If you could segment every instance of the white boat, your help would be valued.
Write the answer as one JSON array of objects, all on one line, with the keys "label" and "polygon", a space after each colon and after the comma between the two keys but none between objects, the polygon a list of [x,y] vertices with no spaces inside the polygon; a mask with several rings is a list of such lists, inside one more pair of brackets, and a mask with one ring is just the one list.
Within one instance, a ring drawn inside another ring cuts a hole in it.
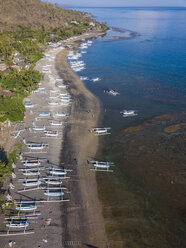
[{"label": "white boat", "polygon": [[40,112],[39,115],[41,117],[48,117],[52,114],[49,112]]},{"label": "white boat", "polygon": [[39,160],[33,160],[35,159],[31,160],[33,159],[29,160],[26,160],[22,161],[24,166],[32,167],[39,166],[41,165],[41,164]]},{"label": "white boat", "polygon": [[63,79],[58,78],[54,79],[58,82],[63,82]]},{"label": "white boat", "polygon": [[53,120],[49,123],[53,126],[62,126],[64,124],[62,123],[64,122],[60,121]]},{"label": "white boat", "polygon": [[63,176],[67,174],[67,171],[62,169],[57,168],[53,168],[49,170],[49,173],[53,175],[59,175],[59,176],[63,175]]},{"label": "white boat", "polygon": [[45,135],[48,136],[53,137],[57,137],[58,135],[58,131],[54,131],[48,130],[49,131],[45,131]]},{"label": "white boat", "polygon": [[61,98],[61,103],[70,103],[71,101],[71,99],[69,98]]},{"label": "white boat", "polygon": [[57,83],[56,82],[56,87],[64,89],[66,89],[66,85],[61,84]]},{"label": "white boat", "polygon": [[33,108],[34,108],[35,105],[33,104],[26,104],[24,105],[26,109]]},{"label": "white boat", "polygon": [[88,161],[88,164],[92,164],[95,168],[96,169],[89,169],[92,170],[98,171],[109,172],[113,172],[113,170],[110,170],[110,166],[111,167],[115,166],[114,163],[110,162],[106,162],[94,161]]},{"label": "white boat", "polygon": [[58,102],[48,102],[48,105],[54,106],[58,105]]},{"label": "white boat", "polygon": [[29,171],[25,170],[24,172],[23,170],[23,175],[28,176],[39,176],[40,174],[40,172],[38,171]]},{"label": "white boat", "polygon": [[66,101],[62,101],[61,103],[60,101],[60,106],[65,106],[66,107],[70,105],[71,103],[71,101],[65,102]]},{"label": "white boat", "polygon": [[82,76],[81,75],[80,80],[88,80],[88,77]]},{"label": "white boat", "polygon": [[54,192],[51,192],[47,190],[47,191],[44,192],[45,195],[49,196],[60,197],[64,196],[64,193],[62,192],[56,192],[58,191]]},{"label": "white boat", "polygon": [[25,219],[18,217],[20,218],[11,218],[7,220],[8,223],[6,225],[7,227],[12,228],[26,228],[29,224],[29,223],[27,219]]},{"label": "white boat", "polygon": [[22,130],[17,130],[19,131],[15,134],[14,139],[18,138]]},{"label": "white boat", "polygon": [[93,78],[92,80],[93,82],[97,82],[101,80],[98,76],[97,78]]},{"label": "white boat", "polygon": [[53,100],[54,99],[58,99],[58,96],[49,96],[49,99]]},{"label": "white boat", "polygon": [[58,93],[60,91],[56,90],[50,90],[50,93]]},{"label": "white boat", "polygon": [[56,185],[61,185],[62,184],[62,180],[58,179],[57,179],[47,178],[49,179],[45,179],[45,183],[47,184]]},{"label": "white boat", "polygon": [[21,211],[33,211],[37,209],[37,205],[36,204],[26,203],[19,203],[21,204],[16,204],[16,210]]},{"label": "white boat", "polygon": [[56,112],[55,115],[55,117],[67,117],[67,113],[65,112],[63,112],[59,113],[61,112]]},{"label": "white boat", "polygon": [[124,117],[136,116],[137,114],[135,110],[123,110],[121,113],[123,116]]},{"label": "white boat", "polygon": [[88,162],[94,165],[94,167],[104,168],[108,168],[112,166],[115,166],[114,163],[110,162],[107,162],[93,161]]},{"label": "white boat", "polygon": [[107,128],[93,128],[91,131],[95,133],[95,135],[106,135],[111,134],[107,131],[111,129],[110,127],[105,127]]},{"label": "white boat", "polygon": [[37,179],[26,179],[23,181],[23,185],[26,187],[28,187],[39,186],[41,183],[41,181]]},{"label": "white boat", "polygon": [[27,144],[27,145],[29,149],[38,150],[44,149],[45,145],[44,144],[30,143],[31,144]]},{"label": "white boat", "polygon": [[118,92],[111,89],[112,90],[105,91],[106,93],[110,95],[115,96],[119,95],[119,93]]},{"label": "white boat", "polygon": [[33,126],[32,130],[33,129],[35,131],[44,131],[45,130],[45,126]]},{"label": "white boat", "polygon": [[60,93],[59,96],[62,97],[70,97],[68,93]]}]

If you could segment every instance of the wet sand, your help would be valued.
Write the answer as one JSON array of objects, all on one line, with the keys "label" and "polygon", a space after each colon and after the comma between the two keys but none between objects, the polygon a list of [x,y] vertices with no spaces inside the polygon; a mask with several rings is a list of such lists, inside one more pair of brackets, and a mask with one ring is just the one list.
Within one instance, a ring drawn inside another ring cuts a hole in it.
[{"label": "wet sand", "polygon": [[69,123],[65,133],[65,141],[61,156],[61,161],[67,164],[73,164],[73,175],[70,181],[70,188],[72,192],[71,197],[71,201],[62,207],[63,238],[64,242],[73,241],[77,241],[86,247],[86,246],[91,245],[94,247],[107,247],[107,242],[104,221],[101,210],[101,206],[98,198],[95,172],[91,171],[89,166],[87,164],[87,160],[91,159],[95,156],[98,146],[98,138],[88,131],[97,125],[100,112],[100,105],[98,99],[86,89],[82,82],[74,72],[69,67],[66,60],[67,52],[66,50],[61,52],[57,57],[56,63],[56,67],[60,75],[69,87],[70,96],[71,94],[73,101]]}]

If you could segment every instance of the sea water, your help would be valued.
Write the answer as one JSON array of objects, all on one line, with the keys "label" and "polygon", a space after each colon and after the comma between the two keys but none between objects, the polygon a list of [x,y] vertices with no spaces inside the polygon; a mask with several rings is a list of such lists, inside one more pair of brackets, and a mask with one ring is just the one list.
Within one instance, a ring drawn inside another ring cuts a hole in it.
[{"label": "sea water", "polygon": [[[91,13],[98,21],[107,22],[109,28],[115,27],[128,32],[122,33],[112,30],[106,36],[95,39],[92,46],[88,48],[88,53],[82,57],[86,64],[86,70],[78,74],[92,78],[98,77],[102,80],[94,84],[92,81],[85,81],[86,86],[101,99],[105,112],[105,124],[116,126],[120,128],[130,125],[142,120],[165,112],[174,111],[185,109],[186,101],[186,50],[185,46],[186,42],[186,8],[87,8],[82,10]],[[133,109],[138,111],[138,115],[135,118],[123,119],[120,113],[124,109]],[[103,92],[108,89],[113,89],[119,92],[120,96],[114,97],[104,94]],[[126,38],[131,31],[135,35],[127,39],[122,39],[123,35]]]},{"label": "sea water", "polygon": [[[81,58],[86,64],[85,68],[76,74],[89,79],[84,81],[85,86],[99,98],[102,106],[102,119],[99,126],[111,127],[111,135],[100,137],[100,149],[95,159],[114,161],[114,173],[97,173],[99,195],[104,207],[104,215],[107,223],[106,227],[109,235],[109,239],[113,240],[111,247],[164,247],[168,248],[179,247],[185,247],[183,230],[184,210],[184,197],[185,181],[184,174],[186,162],[184,140],[184,124],[180,128],[179,123],[184,123],[186,119],[185,109],[186,103],[186,8],[81,8],[81,10],[91,13],[97,21],[106,22],[111,30],[107,35],[92,40],[92,45],[87,48],[87,53],[83,53]],[[120,112],[124,110],[134,110],[138,112],[136,116],[124,118]],[[121,94],[114,96],[104,93],[111,88]],[[99,77],[100,81],[93,82],[92,79]],[[125,132],[126,128],[132,128],[130,133]],[[170,125],[168,133],[165,128]],[[176,131],[171,133],[171,129]]]}]

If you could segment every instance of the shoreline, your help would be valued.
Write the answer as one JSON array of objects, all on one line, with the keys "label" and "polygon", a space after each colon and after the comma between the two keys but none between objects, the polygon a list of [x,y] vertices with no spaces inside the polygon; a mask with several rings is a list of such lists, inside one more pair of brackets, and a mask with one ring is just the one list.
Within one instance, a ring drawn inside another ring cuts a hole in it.
[{"label": "shoreline", "polygon": [[[100,112],[101,108],[99,100],[88,90],[80,79],[69,66],[67,61],[68,49],[61,52],[57,57],[56,63],[56,67],[59,74],[64,80],[65,84],[69,85],[69,91],[74,103],[72,107],[70,121],[64,135],[65,144],[62,150],[61,161],[67,164],[73,164],[74,169],[73,178],[71,183],[71,187],[73,191],[71,195],[71,200],[69,204],[62,206],[62,218],[66,222],[63,226],[63,237],[66,241],[65,242],[72,240],[77,242],[100,247],[107,247],[107,240],[104,220],[102,212],[102,207],[98,197],[96,176],[95,172],[90,171],[87,165],[87,160],[92,159],[96,154],[98,147],[98,138],[89,132],[90,129],[98,124],[100,119]],[[85,38],[91,38],[96,37],[91,35],[91,36]]]}]

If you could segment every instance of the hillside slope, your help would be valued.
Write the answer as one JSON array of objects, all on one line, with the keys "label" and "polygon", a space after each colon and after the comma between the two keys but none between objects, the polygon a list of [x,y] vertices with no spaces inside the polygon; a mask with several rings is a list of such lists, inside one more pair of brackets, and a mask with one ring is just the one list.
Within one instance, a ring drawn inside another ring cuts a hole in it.
[{"label": "hillside slope", "polygon": [[42,2],[39,0],[0,0],[0,31],[5,30],[16,30],[20,25],[22,26],[31,27],[36,29],[41,28],[42,25],[47,29],[61,28],[68,27],[71,21],[75,21],[83,23],[89,23],[91,19],[89,15],[76,11],[64,9],[59,8],[58,6],[47,3]]}]

